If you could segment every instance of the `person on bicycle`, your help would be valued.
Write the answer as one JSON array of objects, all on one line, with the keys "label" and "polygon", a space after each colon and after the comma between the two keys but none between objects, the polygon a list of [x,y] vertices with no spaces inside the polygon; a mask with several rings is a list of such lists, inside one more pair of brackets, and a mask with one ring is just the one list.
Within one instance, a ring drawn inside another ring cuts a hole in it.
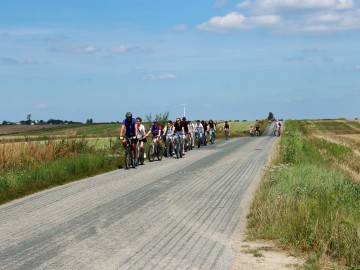
[{"label": "person on bicycle", "polygon": [[185,133],[183,123],[181,120],[181,118],[177,118],[175,123],[174,126],[174,130],[175,138],[180,139],[180,140],[182,147],[181,152],[182,150],[182,155],[184,155],[184,149],[183,138],[185,137]]},{"label": "person on bicycle", "polygon": [[159,123],[158,120],[154,120],[152,127],[151,125],[149,131],[146,135],[145,137],[146,137],[151,133],[153,137],[153,141],[159,146],[161,146],[162,138],[162,127]]},{"label": "person on bicycle", "polygon": [[169,156],[173,153],[170,153],[170,150],[168,146],[173,143],[173,141],[174,129],[173,124],[171,120],[168,120],[166,125],[163,131],[163,136],[165,137],[166,153],[167,157],[171,157]]},{"label": "person on bicycle", "polygon": [[254,136],[255,131],[252,125],[249,130],[249,132],[250,136]]},{"label": "person on bicycle", "polygon": [[190,135],[192,139],[192,148],[194,148],[195,132],[195,125],[190,119],[189,124],[189,129]]},{"label": "person on bicycle", "polygon": [[227,133],[229,137],[230,135],[230,126],[227,120],[226,122],[225,120],[223,128],[224,129],[224,133]]},{"label": "person on bicycle", "polygon": [[255,128],[255,132],[256,136],[260,136],[260,128],[259,124],[256,124]]},{"label": "person on bicycle", "polygon": [[[190,138],[189,138],[191,134],[190,135],[190,130],[189,123],[186,119],[186,117],[184,117],[183,116],[182,121],[184,127],[184,131],[186,140],[186,143],[189,143],[190,142]],[[185,145],[184,148],[185,150]]]},{"label": "person on bicycle", "polygon": [[215,136],[216,126],[212,119],[210,119],[208,123],[210,138],[210,140],[212,136],[213,136],[215,140]]},{"label": "person on bicycle", "polygon": [[281,133],[281,124],[278,120],[276,123],[276,130],[278,134],[279,137]]},{"label": "person on bicycle", "polygon": [[197,123],[196,123],[194,128],[195,132],[195,138],[199,138],[200,139],[200,143],[198,144],[198,148],[202,147],[201,146],[204,132],[204,128],[201,122],[199,121],[201,120],[197,120]]},{"label": "person on bicycle", "polygon": [[144,151],[144,143],[146,143],[146,141],[145,134],[146,134],[144,125],[142,123],[142,119],[141,117],[137,117],[136,119],[138,126],[137,139],[140,144],[140,147],[142,151],[142,153],[146,153]]},{"label": "person on bicycle", "polygon": [[[122,125],[120,131],[120,139],[122,139],[122,143],[124,148],[126,148],[127,141],[127,137],[131,139],[131,143],[134,155],[134,157],[137,157],[138,155],[136,147],[137,140],[136,139],[137,134],[138,130],[138,125],[136,119],[132,117],[132,113],[131,112],[127,112],[125,116],[126,118],[122,121]],[[125,138],[123,137],[124,133],[125,130]]]}]

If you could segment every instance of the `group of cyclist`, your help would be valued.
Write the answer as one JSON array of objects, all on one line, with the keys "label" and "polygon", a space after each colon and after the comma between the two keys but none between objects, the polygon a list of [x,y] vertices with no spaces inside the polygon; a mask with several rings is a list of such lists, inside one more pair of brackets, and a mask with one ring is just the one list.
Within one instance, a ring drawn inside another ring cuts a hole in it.
[{"label": "group of cyclist", "polygon": [[[189,148],[192,149],[196,138],[200,139],[199,147],[205,146],[207,141],[207,135],[209,134],[211,138],[215,138],[216,124],[211,118],[208,122],[198,120],[194,123],[186,119],[186,117],[180,118],[176,118],[175,122],[168,120],[164,129],[157,120],[154,120],[152,125],[150,127],[147,133],[143,124],[141,117],[133,118],[132,112],[127,112],[121,126],[120,133],[120,138],[125,149],[127,144],[127,139],[130,139],[135,158],[138,154],[136,145],[138,141],[141,149],[144,154],[144,144],[147,140],[147,137],[151,135],[153,142],[160,146],[164,140],[165,144],[177,142],[177,140],[180,140],[182,149],[180,154],[185,155],[185,149],[184,139],[187,144],[191,144]],[[226,120],[224,125],[224,129],[229,131],[230,126]],[[169,148],[166,148],[168,158],[171,154]],[[214,139],[212,139],[210,143],[214,143]]]}]

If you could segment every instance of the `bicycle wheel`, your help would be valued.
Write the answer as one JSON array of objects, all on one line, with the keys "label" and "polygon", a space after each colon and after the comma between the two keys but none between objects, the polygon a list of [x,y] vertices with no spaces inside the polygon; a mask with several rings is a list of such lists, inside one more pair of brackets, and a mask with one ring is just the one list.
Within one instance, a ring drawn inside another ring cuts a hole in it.
[{"label": "bicycle wheel", "polygon": [[181,140],[179,137],[177,143],[176,149],[177,148],[178,157],[182,158],[182,147]]},{"label": "bicycle wheel", "polygon": [[160,162],[162,160],[163,154],[163,148],[161,144],[157,146],[157,158]]},{"label": "bicycle wheel", "polygon": [[148,150],[148,158],[150,162],[153,162],[155,158],[155,147],[154,143],[151,143],[151,144]]},{"label": "bicycle wheel", "polygon": [[179,154],[177,144],[178,146],[178,139],[176,139],[173,144],[175,154],[177,159],[179,158]]},{"label": "bicycle wheel", "polygon": [[210,143],[213,144],[214,144],[214,134],[212,131],[210,138]]},{"label": "bicycle wheel", "polygon": [[130,169],[132,162],[132,160],[131,149],[127,148],[125,151],[125,169]]},{"label": "bicycle wheel", "polygon": [[197,134],[196,139],[198,148],[200,148],[201,144],[200,136],[201,135]]},{"label": "bicycle wheel", "polygon": [[138,153],[139,157],[138,164],[144,165],[144,153],[142,149],[140,147]]}]

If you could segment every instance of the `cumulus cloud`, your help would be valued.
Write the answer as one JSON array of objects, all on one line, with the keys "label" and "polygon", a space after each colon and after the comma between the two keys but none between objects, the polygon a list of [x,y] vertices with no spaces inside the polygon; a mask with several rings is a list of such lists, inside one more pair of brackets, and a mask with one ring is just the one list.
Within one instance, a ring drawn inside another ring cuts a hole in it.
[{"label": "cumulus cloud", "polygon": [[166,80],[173,80],[178,78],[177,75],[171,74],[161,74],[159,75],[147,75],[143,77],[143,80],[147,81],[151,81]]},{"label": "cumulus cloud", "polygon": [[237,31],[258,28],[267,28],[277,32],[297,33],[298,32],[320,32],[341,31],[355,29],[360,29],[360,4],[352,0],[257,0],[251,1],[245,0],[237,4],[237,8],[242,11],[238,12],[231,12],[225,15],[212,17],[208,21],[198,25],[196,29],[207,31],[222,32]]},{"label": "cumulus cloud", "polygon": [[265,15],[259,16],[247,17],[242,14],[236,12],[232,12],[222,17],[218,16],[212,18],[208,21],[197,26],[197,29],[201,30],[210,31],[225,32],[233,30],[242,30],[255,28],[260,27],[266,27],[270,25],[278,24],[281,20],[279,16],[273,15]]},{"label": "cumulus cloud", "polygon": [[252,2],[248,1],[243,1],[236,6],[239,8],[246,8],[255,13],[267,14],[271,13],[294,12],[299,12],[313,10],[313,11],[320,10],[341,10],[350,9],[354,7],[355,5],[353,0],[280,0],[257,0]]}]

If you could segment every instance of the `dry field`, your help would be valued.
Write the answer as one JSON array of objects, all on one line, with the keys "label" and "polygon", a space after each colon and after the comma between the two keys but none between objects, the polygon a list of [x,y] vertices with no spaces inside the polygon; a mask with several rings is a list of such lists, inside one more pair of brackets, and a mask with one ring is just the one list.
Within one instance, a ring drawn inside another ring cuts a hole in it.
[{"label": "dry field", "polygon": [[309,134],[312,137],[321,141],[324,141],[342,146],[343,146],[349,149],[349,153],[337,156],[324,153],[323,154],[328,156],[328,159],[332,160],[334,165],[338,168],[345,171],[351,175],[357,182],[360,182],[360,121],[338,120],[317,120],[315,121],[307,121]]},{"label": "dry field", "polygon": [[17,133],[23,133],[41,130],[47,130],[59,128],[64,127],[64,125],[0,125],[0,135],[5,135]]}]

